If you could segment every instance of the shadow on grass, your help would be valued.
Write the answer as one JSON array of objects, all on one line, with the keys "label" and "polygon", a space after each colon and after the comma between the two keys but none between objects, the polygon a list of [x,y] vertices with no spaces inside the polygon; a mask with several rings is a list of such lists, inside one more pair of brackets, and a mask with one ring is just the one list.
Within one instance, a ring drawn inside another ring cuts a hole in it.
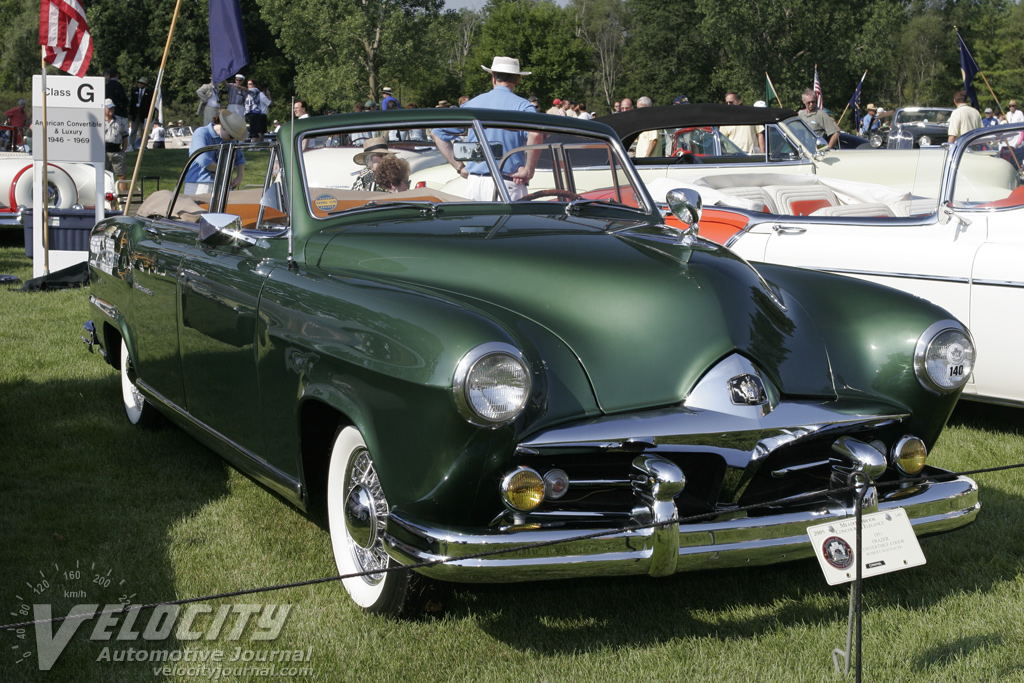
[{"label": "shadow on grass", "polygon": [[1000,433],[1015,435],[1024,435],[1024,408],[1015,408],[972,401],[960,400],[957,404],[948,422],[952,426],[970,427]]},{"label": "shadow on grass", "polygon": [[[0,481],[3,523],[0,529],[0,604],[5,608],[2,623],[31,619],[10,607],[37,604],[50,605],[54,616],[65,616],[74,605],[154,602],[176,598],[175,572],[169,558],[170,529],[227,492],[227,469],[220,458],[177,429],[141,430],[129,424],[123,414],[118,376],[112,371],[103,378],[41,382],[0,382],[0,430],[3,434],[5,466]],[[89,639],[97,622],[91,619],[82,624],[49,673],[57,680],[73,680],[78,672],[94,667],[104,646],[121,652],[131,647],[181,648],[174,638],[151,642],[140,640],[97,642]],[[41,675],[35,656],[8,667],[14,660],[0,662],[4,680],[30,680]],[[0,633],[5,650],[32,653],[37,642],[31,628],[19,639],[11,633]],[[143,670],[119,667],[117,673],[133,678]],[[143,612],[138,625],[145,626],[150,616]]]}]

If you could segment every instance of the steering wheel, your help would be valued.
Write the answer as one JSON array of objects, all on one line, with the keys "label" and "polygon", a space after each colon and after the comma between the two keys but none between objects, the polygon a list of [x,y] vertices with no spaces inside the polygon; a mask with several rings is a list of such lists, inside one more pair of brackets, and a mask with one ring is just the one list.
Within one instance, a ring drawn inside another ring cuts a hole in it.
[{"label": "steering wheel", "polygon": [[676,159],[675,163],[690,164],[702,164],[703,160],[695,155],[691,152],[684,150],[678,150],[676,153]]},{"label": "steering wheel", "polygon": [[579,199],[580,195],[570,191],[562,189],[548,189],[546,190],[541,190],[525,195],[517,201],[530,201],[537,198],[551,196],[560,197],[571,201]]}]

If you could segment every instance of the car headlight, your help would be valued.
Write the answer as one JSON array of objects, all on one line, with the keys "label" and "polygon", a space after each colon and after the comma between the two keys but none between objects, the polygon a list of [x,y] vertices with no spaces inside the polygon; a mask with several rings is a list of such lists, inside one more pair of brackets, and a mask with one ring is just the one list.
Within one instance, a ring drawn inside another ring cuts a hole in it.
[{"label": "car headlight", "polygon": [[453,380],[454,399],[461,415],[471,423],[483,426],[498,427],[515,419],[525,407],[531,393],[532,381],[529,369],[521,352],[510,345],[502,343],[489,343],[478,346],[467,353],[458,364]]},{"label": "car headlight", "polygon": [[930,137],[926,135],[922,135],[919,139],[919,146],[924,147],[931,146],[932,142]]},{"label": "car headlight", "polygon": [[915,373],[919,381],[927,388],[940,393],[947,393],[957,390],[965,384],[973,370],[975,359],[975,346],[969,333],[958,321],[946,320],[931,325],[919,338],[915,349],[914,362]]}]

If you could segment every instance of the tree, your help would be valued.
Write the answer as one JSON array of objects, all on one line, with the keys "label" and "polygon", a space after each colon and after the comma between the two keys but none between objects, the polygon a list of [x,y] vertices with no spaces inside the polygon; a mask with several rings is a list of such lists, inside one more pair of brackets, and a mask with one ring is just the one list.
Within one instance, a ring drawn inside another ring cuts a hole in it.
[{"label": "tree", "polygon": [[283,52],[296,65],[296,91],[315,108],[336,107],[341,103],[371,98],[377,100],[382,76],[396,80],[403,72],[403,67],[421,58],[417,49],[426,42],[423,37],[430,20],[438,16],[444,0],[259,0],[263,18],[276,33]]},{"label": "tree", "polygon": [[38,0],[0,0],[0,43],[5,47],[0,52],[0,90],[12,90],[20,94],[30,92],[32,75],[40,73],[41,55],[38,38],[40,9]]},{"label": "tree", "polygon": [[612,109],[622,52],[625,41],[624,11],[622,0],[573,0],[570,8],[575,14],[577,25],[577,33],[591,49],[591,59],[595,64],[590,91],[599,94],[608,111]]},{"label": "tree", "polygon": [[641,96],[650,96],[655,105],[670,104],[677,95],[685,94],[693,101],[716,101],[721,99],[710,82],[715,53],[704,31],[700,30],[701,15],[697,10],[694,0],[683,0],[677,3],[666,3],[659,0],[624,0],[626,37],[621,63],[627,65],[622,71],[616,87],[615,100],[625,95],[635,100]]},{"label": "tree", "polygon": [[532,93],[542,100],[549,100],[557,95],[579,97],[578,93],[571,92],[572,84],[580,82],[591,68],[589,47],[575,33],[570,13],[549,0],[532,3],[527,0],[492,0],[484,9],[485,18],[464,83],[464,93],[471,96],[490,89],[489,74],[480,69],[479,64],[489,66],[494,56],[518,57],[523,69],[533,72],[530,76],[523,76],[519,90],[520,94]]}]

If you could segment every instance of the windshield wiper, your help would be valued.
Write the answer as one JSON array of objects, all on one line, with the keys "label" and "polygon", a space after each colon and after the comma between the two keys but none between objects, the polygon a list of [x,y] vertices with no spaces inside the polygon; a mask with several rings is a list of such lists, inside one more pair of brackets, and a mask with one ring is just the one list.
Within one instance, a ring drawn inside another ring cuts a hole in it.
[{"label": "windshield wiper", "polygon": [[565,208],[565,212],[567,216],[579,215],[581,209],[586,206],[599,205],[606,208],[610,208],[626,210],[636,213],[645,213],[640,209],[622,204],[609,199],[577,199],[569,202]]},{"label": "windshield wiper", "polygon": [[431,202],[397,201],[385,201],[371,200],[354,211],[372,211],[381,209],[402,208],[410,208],[415,209],[423,216],[429,215],[432,217],[436,216],[443,211],[438,204]]}]

